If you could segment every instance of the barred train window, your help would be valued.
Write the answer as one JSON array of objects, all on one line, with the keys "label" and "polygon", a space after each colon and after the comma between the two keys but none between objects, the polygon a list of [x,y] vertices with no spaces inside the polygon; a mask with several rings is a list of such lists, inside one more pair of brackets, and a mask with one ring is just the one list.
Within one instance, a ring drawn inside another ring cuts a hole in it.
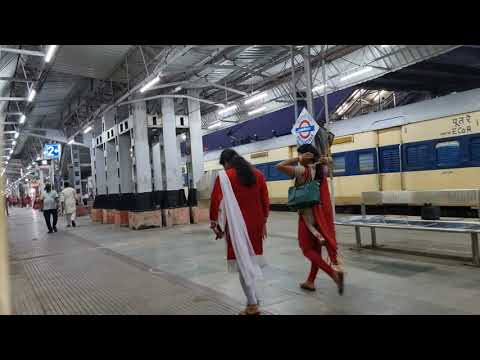
[{"label": "barred train window", "polygon": [[333,158],[333,173],[336,174],[340,174],[344,173],[346,169],[345,160],[345,156],[336,156],[334,157]]},{"label": "barred train window", "polygon": [[360,172],[371,171],[375,170],[374,161],[374,154],[372,153],[362,153],[364,154],[359,154],[358,159]]},{"label": "barred train window", "polygon": [[446,166],[457,165],[460,160],[460,146],[458,141],[449,141],[445,142],[442,142],[435,145],[436,158],[438,166]]},{"label": "barred train window", "polygon": [[407,165],[412,168],[426,168],[428,159],[428,154],[429,154],[427,145],[410,145],[412,146],[407,146],[406,151],[406,155]]}]

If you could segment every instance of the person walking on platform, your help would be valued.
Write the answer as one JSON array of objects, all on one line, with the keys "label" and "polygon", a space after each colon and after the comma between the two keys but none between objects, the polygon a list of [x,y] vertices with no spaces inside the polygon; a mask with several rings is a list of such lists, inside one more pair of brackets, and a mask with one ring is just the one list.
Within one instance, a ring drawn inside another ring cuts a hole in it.
[{"label": "person walking on platform", "polygon": [[[337,253],[337,245],[333,220],[333,212],[331,204],[326,173],[327,158],[324,156],[321,157],[317,149],[310,144],[305,144],[298,147],[297,151],[299,155],[299,158],[288,159],[276,165],[277,170],[295,179],[295,183],[297,186],[316,179],[320,184],[320,204],[304,209],[298,210],[299,217],[298,228],[298,233],[299,245],[304,255],[311,263],[311,270],[306,282],[300,284],[300,288],[311,291],[315,291],[315,281],[319,268],[325,272],[334,280],[337,285],[339,294],[342,295],[344,288],[344,274]],[[332,265],[323,260],[321,251],[323,246],[325,246]],[[298,166],[292,166],[292,165],[298,162]]]},{"label": "person walking on platform", "polygon": [[67,224],[67,228],[71,226],[76,227],[75,218],[76,220],[76,208],[77,194],[75,190],[70,186],[69,182],[64,182],[64,188],[60,194],[60,201],[62,205],[63,211],[64,212]]},{"label": "person walking on platform", "polygon": [[[57,232],[56,226],[58,218],[58,210],[57,212],[58,204],[58,195],[56,191],[52,189],[50,184],[46,184],[45,188],[45,192],[41,196],[41,201],[44,203],[42,208],[48,230],[48,233]],[[50,218],[53,217],[53,226],[52,226]]]},{"label": "person walking on platform", "polygon": [[263,258],[263,241],[266,236],[266,224],[269,213],[269,202],[268,191],[263,174],[233,150],[225,149],[220,156],[220,164],[225,168],[219,172],[212,191],[210,213],[211,227],[219,239],[225,237],[227,246],[227,263],[229,272],[239,272],[240,282],[247,299],[247,306],[241,315],[260,315],[259,300],[255,285],[256,280],[263,278],[261,267],[265,265]]}]

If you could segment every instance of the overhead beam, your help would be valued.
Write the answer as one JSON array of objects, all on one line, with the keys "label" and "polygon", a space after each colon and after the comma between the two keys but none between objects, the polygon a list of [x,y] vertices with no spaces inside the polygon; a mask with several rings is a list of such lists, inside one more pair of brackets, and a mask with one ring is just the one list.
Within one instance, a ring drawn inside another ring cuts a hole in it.
[{"label": "overhead beam", "polygon": [[22,55],[35,56],[45,57],[46,54],[44,52],[27,50],[23,49],[16,49],[12,48],[0,47],[0,52],[7,52],[14,53]]},{"label": "overhead beam", "polygon": [[0,101],[28,101],[28,98],[26,97],[0,97]]},{"label": "overhead beam", "polygon": [[34,82],[34,80],[29,80],[20,78],[10,77],[0,77],[0,81],[17,82],[22,82],[27,83]]}]

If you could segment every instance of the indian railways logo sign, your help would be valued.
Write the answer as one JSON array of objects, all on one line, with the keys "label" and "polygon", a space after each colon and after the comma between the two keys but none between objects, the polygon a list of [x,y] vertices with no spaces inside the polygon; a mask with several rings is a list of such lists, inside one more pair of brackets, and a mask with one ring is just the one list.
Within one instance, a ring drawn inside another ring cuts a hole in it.
[{"label": "indian railways logo sign", "polygon": [[299,116],[292,129],[292,135],[296,136],[298,145],[309,144],[313,142],[315,136],[319,129],[319,126],[313,118],[305,108],[304,108]]}]

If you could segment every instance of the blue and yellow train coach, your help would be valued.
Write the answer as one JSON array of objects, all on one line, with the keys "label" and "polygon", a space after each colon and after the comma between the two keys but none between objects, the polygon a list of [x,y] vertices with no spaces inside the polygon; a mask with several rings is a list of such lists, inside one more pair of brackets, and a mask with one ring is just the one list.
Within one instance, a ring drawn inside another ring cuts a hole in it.
[{"label": "blue and yellow train coach", "polygon": [[[361,192],[370,191],[472,189],[480,189],[480,89],[475,89],[387,110],[332,123],[331,131],[336,135],[332,149],[335,195],[336,205],[360,205]],[[296,156],[295,138],[290,134],[282,137],[238,146],[234,148],[265,174],[268,184],[272,204],[286,204],[288,187],[292,185],[292,180],[277,171],[274,166],[282,160]],[[205,171],[219,169],[218,158],[220,151],[205,154]]]}]

